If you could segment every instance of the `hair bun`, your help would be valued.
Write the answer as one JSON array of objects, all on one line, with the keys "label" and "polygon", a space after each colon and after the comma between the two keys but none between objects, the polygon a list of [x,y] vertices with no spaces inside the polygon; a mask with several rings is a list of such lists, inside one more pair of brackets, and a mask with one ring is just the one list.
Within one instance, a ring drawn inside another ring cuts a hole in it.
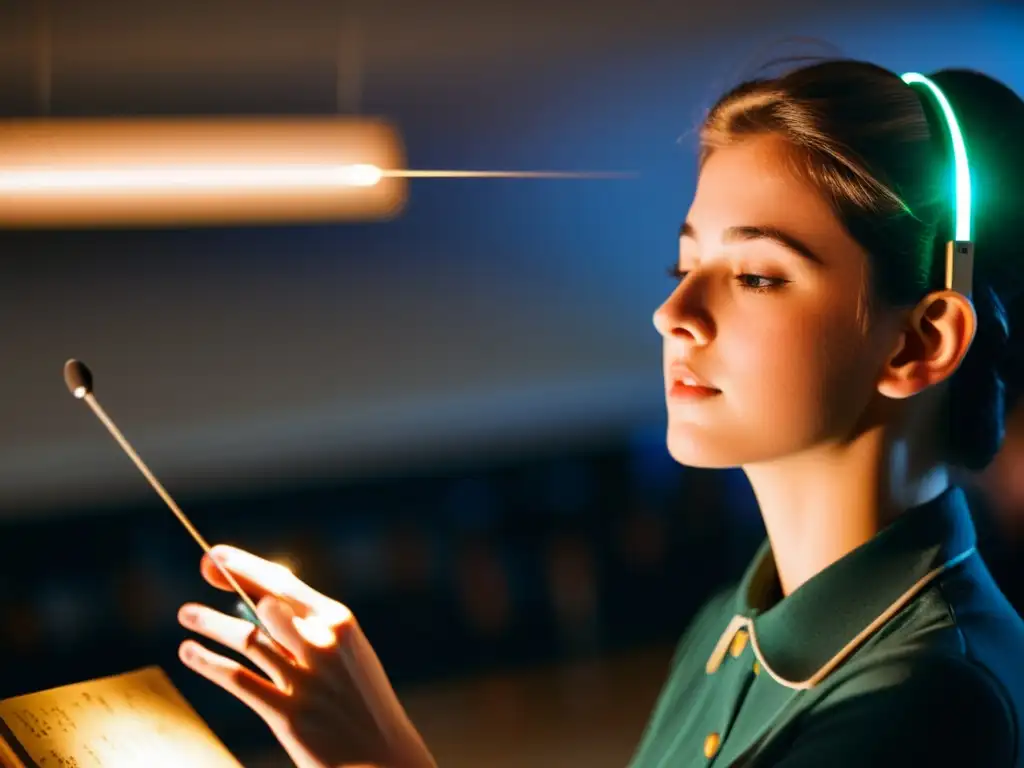
[{"label": "hair bun", "polygon": [[[1000,448],[1005,426],[1004,415],[1015,405],[1024,388],[1024,310],[1020,300],[1024,287],[1024,246],[1019,233],[1019,217],[1024,204],[1024,106],[1024,102],[1010,87],[984,74],[967,70],[944,70],[931,75],[950,100],[963,130],[972,177],[973,218],[972,237],[975,244],[975,306],[978,316],[978,332],[969,352],[951,385],[951,445],[969,469],[982,469]],[[987,403],[983,408],[965,408],[966,403]],[[987,429],[991,434],[981,439]]]},{"label": "hair bun", "polygon": [[1009,330],[1003,305],[994,289],[984,281],[976,281],[973,300],[978,318],[977,330],[970,348],[959,369],[951,380],[949,396],[949,436],[948,445],[952,461],[972,471],[981,470],[990,463],[1000,449],[1005,432],[1006,386],[1001,368],[1008,348]]},{"label": "hair bun", "polygon": [[1006,391],[1006,408],[1007,412],[1011,411],[1024,391],[1024,302],[1019,299],[1008,307],[1008,325],[1010,332],[1010,337],[998,364],[999,373],[1005,383]]}]

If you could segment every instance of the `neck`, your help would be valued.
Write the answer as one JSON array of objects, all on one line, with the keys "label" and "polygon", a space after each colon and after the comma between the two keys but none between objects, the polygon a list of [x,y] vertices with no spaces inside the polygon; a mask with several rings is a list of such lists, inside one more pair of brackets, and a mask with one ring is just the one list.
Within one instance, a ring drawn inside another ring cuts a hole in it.
[{"label": "neck", "polygon": [[767,463],[744,467],[758,501],[772,550],[783,593],[787,595],[828,566],[869,540],[907,509],[930,501],[949,486],[949,477],[945,466],[932,462],[917,467],[911,459],[912,452],[906,442],[887,440],[881,428],[863,433],[850,443],[817,448],[810,452]]}]

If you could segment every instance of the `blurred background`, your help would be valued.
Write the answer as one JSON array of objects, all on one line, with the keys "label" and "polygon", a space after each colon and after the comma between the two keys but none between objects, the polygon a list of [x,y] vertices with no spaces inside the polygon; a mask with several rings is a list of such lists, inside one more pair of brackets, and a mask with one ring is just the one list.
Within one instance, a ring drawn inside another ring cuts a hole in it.
[{"label": "blurred background", "polygon": [[[776,55],[829,52],[873,60],[897,71],[974,66],[1024,91],[1024,10],[1016,0],[865,0],[846,9],[809,0],[682,2],[469,2],[465,0],[177,0],[0,0],[0,118],[356,114],[388,117],[400,128],[411,168],[625,171],[636,177],[612,180],[413,180],[401,215],[379,223],[0,231],[0,698],[158,663],[245,765],[288,764],[258,718],[177,662],[177,606],[194,599],[231,608],[198,577],[199,549],[85,406],[69,397],[60,374],[65,359],[77,356],[94,369],[100,401],[209,541],[235,543],[290,566],[301,578],[352,607],[443,766],[624,766],[659,690],[674,642],[709,592],[737,578],[764,533],[743,475],[680,469],[665,453],[660,346],[649,317],[671,286],[664,276],[694,184],[694,128],[715,96]],[[1024,413],[1016,412],[1003,455],[983,477],[968,478],[986,550],[1005,592],[1021,607],[1019,556],[1024,528]]]}]

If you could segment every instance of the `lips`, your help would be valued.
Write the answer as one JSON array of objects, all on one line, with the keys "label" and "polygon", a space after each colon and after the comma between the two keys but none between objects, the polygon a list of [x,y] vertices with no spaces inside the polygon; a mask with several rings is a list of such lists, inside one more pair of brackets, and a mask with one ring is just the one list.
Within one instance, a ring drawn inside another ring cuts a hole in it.
[{"label": "lips", "polygon": [[710,392],[716,392],[720,391],[711,383],[699,375],[689,366],[685,364],[676,362],[669,367],[669,380],[675,384],[698,389],[706,390]]}]

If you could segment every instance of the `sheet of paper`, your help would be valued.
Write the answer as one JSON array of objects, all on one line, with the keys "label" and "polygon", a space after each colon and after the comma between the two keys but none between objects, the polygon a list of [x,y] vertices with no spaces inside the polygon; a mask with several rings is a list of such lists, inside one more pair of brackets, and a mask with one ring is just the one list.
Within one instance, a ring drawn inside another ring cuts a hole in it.
[{"label": "sheet of paper", "polygon": [[149,667],[137,671],[24,695],[0,702],[0,718],[6,726],[7,738],[14,737],[20,746],[12,745],[24,761],[27,756],[39,768],[194,768],[243,768],[181,695],[159,667]]}]

